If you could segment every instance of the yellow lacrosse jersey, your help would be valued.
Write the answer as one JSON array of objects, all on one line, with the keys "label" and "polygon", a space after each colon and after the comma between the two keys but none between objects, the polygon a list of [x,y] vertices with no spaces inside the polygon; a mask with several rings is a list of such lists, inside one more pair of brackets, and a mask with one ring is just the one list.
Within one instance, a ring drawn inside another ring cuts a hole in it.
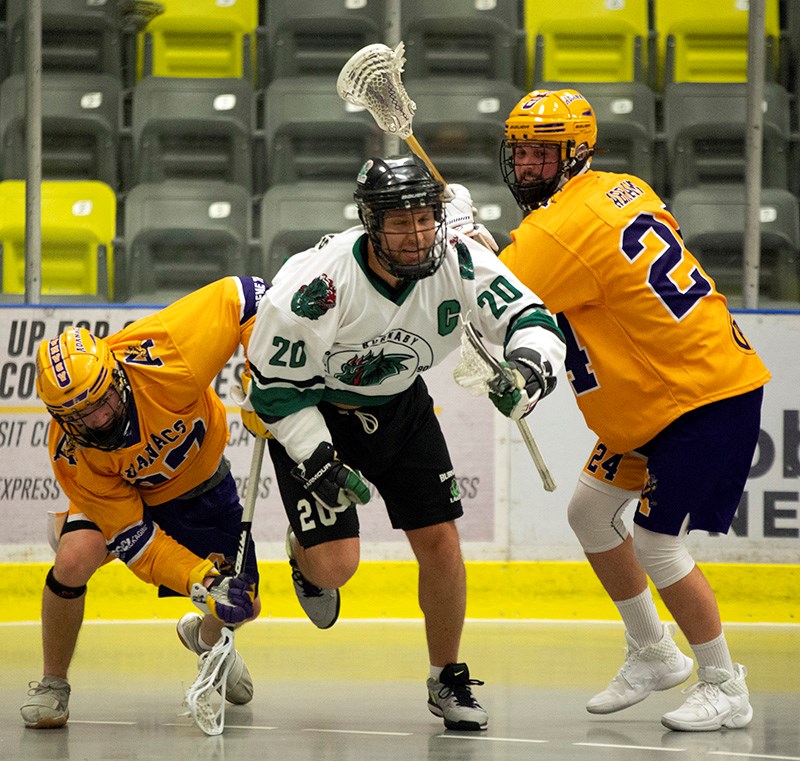
[{"label": "yellow lacrosse jersey", "polygon": [[547,205],[529,214],[512,234],[512,241],[500,257],[525,284],[539,295],[558,319],[567,341],[566,371],[587,424],[613,452],[624,453],[648,441],[675,419],[694,408],[758,388],[770,379],[769,372],[737,326],[712,279],[683,244],[678,225],[651,187],[632,175],[590,171],[571,180]]},{"label": "yellow lacrosse jersey", "polygon": [[203,560],[168,536],[146,516],[143,505],[159,505],[187,493],[213,475],[219,465],[228,437],[227,417],[224,405],[210,385],[241,343],[246,349],[265,284],[260,278],[228,277],[210,284],[154,314],[138,320],[106,339],[125,373],[131,388],[131,425],[124,447],[110,452],[75,446],[55,420],[50,421],[49,450],[55,475],[70,500],[70,516],[82,515],[97,525],[105,537],[109,552],[121,559],[143,580],[185,593],[190,571]]}]

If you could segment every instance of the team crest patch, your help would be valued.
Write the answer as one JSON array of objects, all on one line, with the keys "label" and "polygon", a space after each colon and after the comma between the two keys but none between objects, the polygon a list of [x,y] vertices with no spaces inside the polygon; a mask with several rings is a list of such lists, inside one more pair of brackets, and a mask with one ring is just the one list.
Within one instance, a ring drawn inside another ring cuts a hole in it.
[{"label": "team crest patch", "polygon": [[125,347],[123,352],[124,356],[123,361],[126,364],[152,366],[159,367],[163,366],[163,361],[159,358],[152,355],[151,351],[155,346],[153,339],[146,339],[137,344],[132,344]]},{"label": "team crest patch", "polygon": [[369,386],[379,384],[387,378],[395,376],[409,369],[404,363],[414,358],[411,354],[385,354],[382,349],[376,354],[371,350],[366,354],[353,357],[343,364],[339,373],[335,374],[336,379],[351,386]]},{"label": "team crest patch", "polygon": [[457,482],[455,478],[453,478],[450,488],[450,503],[454,503],[461,499],[461,495],[459,487]]},{"label": "team crest patch", "polygon": [[301,286],[292,298],[291,305],[292,311],[299,316],[314,320],[318,319],[336,305],[336,289],[334,283],[327,275],[323,274],[305,285]]}]

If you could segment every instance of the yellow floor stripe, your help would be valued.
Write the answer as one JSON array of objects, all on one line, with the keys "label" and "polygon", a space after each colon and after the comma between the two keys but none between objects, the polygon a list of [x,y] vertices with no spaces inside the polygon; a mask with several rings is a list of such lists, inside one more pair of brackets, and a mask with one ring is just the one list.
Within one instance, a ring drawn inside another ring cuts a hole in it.
[{"label": "yellow floor stripe", "polygon": [[[468,586],[468,618],[619,620],[616,611],[586,562],[471,562],[467,564]],[[702,564],[702,569],[717,593],[723,620],[729,622],[800,623],[800,565]],[[417,601],[417,568],[414,562],[364,562],[343,590],[342,618],[419,618]],[[186,599],[157,599],[154,588],[141,582],[118,561],[102,568],[90,582],[86,603],[86,619],[173,619],[187,610]],[[49,564],[0,564],[4,601],[0,614],[0,621],[38,620],[42,586]],[[260,562],[263,616],[298,618],[304,615],[295,598],[287,562]],[[659,600],[661,615],[667,615]]]}]

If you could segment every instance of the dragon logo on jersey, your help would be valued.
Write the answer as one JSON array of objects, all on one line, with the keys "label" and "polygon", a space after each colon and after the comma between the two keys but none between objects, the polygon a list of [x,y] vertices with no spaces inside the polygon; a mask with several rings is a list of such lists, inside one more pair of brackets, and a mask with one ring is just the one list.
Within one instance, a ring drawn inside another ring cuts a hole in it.
[{"label": "dragon logo on jersey", "polygon": [[409,369],[404,363],[413,358],[411,354],[385,354],[382,348],[376,355],[371,349],[366,355],[354,356],[341,366],[341,371],[334,376],[342,382],[354,386],[365,386],[378,384],[389,377],[395,376]]},{"label": "dragon logo on jersey", "polygon": [[336,290],[334,282],[324,273],[309,283],[300,287],[292,298],[291,305],[292,311],[299,316],[314,320],[318,319],[336,305]]}]

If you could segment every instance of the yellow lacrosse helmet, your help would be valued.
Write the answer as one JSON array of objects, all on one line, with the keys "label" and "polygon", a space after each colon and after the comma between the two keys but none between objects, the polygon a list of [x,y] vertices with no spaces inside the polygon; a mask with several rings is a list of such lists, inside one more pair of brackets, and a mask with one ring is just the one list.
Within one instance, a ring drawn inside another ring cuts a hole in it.
[{"label": "yellow lacrosse helmet", "polygon": [[[503,178],[523,211],[530,211],[542,205],[570,179],[582,170],[590,160],[597,140],[597,123],[594,110],[581,93],[572,89],[554,90],[534,90],[521,99],[510,113],[505,123],[505,130],[500,159]],[[542,152],[540,162],[557,164],[554,171],[545,172],[540,164],[539,172],[523,177],[518,168],[521,145],[539,147]]]},{"label": "yellow lacrosse helmet", "polygon": [[[37,352],[37,393],[51,414],[61,425],[69,436],[81,445],[109,451],[120,447],[124,441],[128,425],[129,387],[124,373],[118,366],[112,350],[106,341],[95,336],[85,328],[70,327],[55,338],[42,341]],[[108,404],[111,411],[110,422],[101,429],[89,428],[83,418],[103,404]]]}]

